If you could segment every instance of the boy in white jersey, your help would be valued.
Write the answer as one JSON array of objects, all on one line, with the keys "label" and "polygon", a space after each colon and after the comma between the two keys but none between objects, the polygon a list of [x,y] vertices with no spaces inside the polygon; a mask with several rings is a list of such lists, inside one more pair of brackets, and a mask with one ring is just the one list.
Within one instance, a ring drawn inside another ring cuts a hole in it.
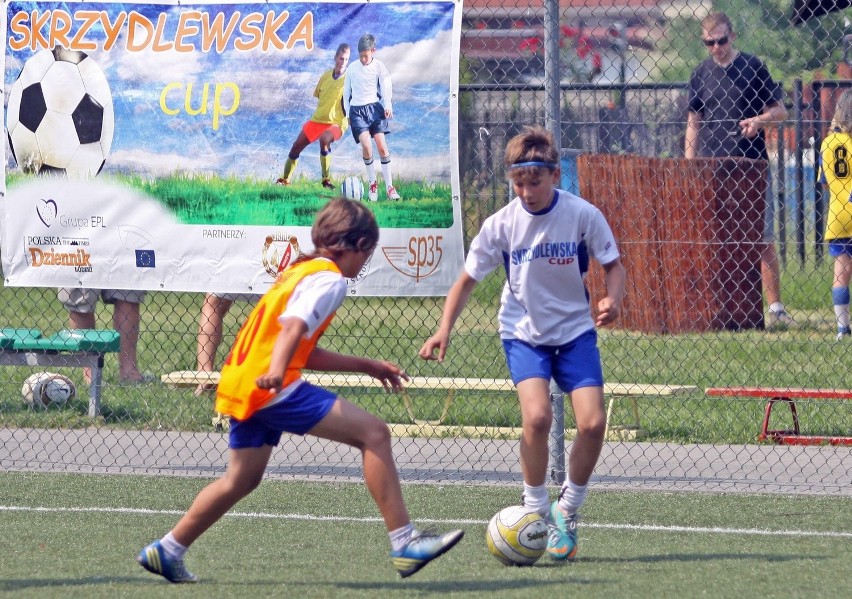
[{"label": "boy in white jersey", "polygon": [[[556,560],[573,560],[577,552],[577,511],[584,501],[588,484],[603,445],[606,420],[603,397],[603,377],[595,327],[613,322],[620,314],[626,277],[611,229],[599,210],[583,199],[555,187],[560,180],[559,152],[550,133],[540,126],[528,127],[508,142],[504,161],[517,198],[486,220],[472,243],[461,275],[448,293],[438,331],[424,343],[418,355],[425,359],[443,361],[450,342],[450,334],[475,285],[501,264],[508,270],[497,321],[508,365],[520,399],[523,432],[520,444],[520,459],[524,480],[523,503],[546,517],[550,530],[547,551]],[[548,442],[552,419],[549,382],[552,378],[570,395],[578,429],[568,461],[568,476],[556,500],[551,505],[545,481],[548,469]],[[597,303],[595,316],[591,312],[584,277],[593,256],[605,269],[606,296]]]},{"label": "boy in white jersey", "polygon": [[378,191],[377,178],[373,155],[371,138],[375,140],[380,159],[382,174],[386,188],[387,200],[401,200],[393,185],[390,152],[384,136],[390,132],[388,120],[393,118],[392,99],[392,84],[389,72],[385,65],[374,56],[376,51],[376,38],[368,33],[360,38],[358,43],[359,61],[349,66],[345,79],[343,96],[344,110],[349,119],[351,131],[356,143],[360,143],[368,180],[368,196],[371,201],[378,201]]}]

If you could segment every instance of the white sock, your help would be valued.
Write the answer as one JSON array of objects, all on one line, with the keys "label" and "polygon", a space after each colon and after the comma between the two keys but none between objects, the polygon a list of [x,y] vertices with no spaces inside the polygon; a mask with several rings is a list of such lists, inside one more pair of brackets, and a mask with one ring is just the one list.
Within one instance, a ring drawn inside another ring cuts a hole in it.
[{"label": "white sock", "polygon": [[849,304],[845,305],[835,305],[834,308],[835,313],[838,327],[849,328],[850,324]]},{"label": "white sock", "polygon": [[372,157],[364,160],[365,165],[367,173],[368,181],[371,184],[377,181],[376,175],[376,171],[374,163],[374,159]]},{"label": "white sock", "polygon": [[161,539],[160,543],[167,556],[173,559],[182,559],[188,548],[177,542],[171,531]]},{"label": "white sock", "polygon": [[559,502],[559,507],[565,510],[569,515],[576,514],[583,503],[586,497],[588,485],[577,485],[568,480],[563,485]]},{"label": "white sock", "polygon": [[785,307],[783,303],[781,302],[774,302],[769,306],[769,310],[774,313],[777,314],[784,312],[785,312]]},{"label": "white sock", "polygon": [[524,506],[532,509],[536,511],[544,517],[547,515],[550,505],[550,501],[548,491],[545,484],[534,486],[524,483],[523,488],[523,498]]},{"label": "white sock", "polygon": [[386,187],[393,187],[391,168],[390,163],[390,155],[389,155],[385,157],[380,157],[381,167],[383,177]]},{"label": "white sock", "polygon": [[410,523],[407,525],[389,532],[389,537],[391,545],[393,551],[399,551],[405,547],[409,543],[414,531],[414,526]]}]

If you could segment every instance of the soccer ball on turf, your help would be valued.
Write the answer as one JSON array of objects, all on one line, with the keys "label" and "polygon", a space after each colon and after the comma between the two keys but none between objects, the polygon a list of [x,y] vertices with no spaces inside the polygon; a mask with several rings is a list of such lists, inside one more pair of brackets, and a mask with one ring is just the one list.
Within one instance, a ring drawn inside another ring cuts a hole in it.
[{"label": "soccer ball on turf", "polygon": [[110,150],[114,131],[114,116],[112,98],[109,84],[102,70],[86,53],[57,47],[52,50],[41,50],[27,60],[18,76],[9,89],[7,116],[7,135],[14,160],[23,171],[28,173],[65,175],[77,178],[90,178],[99,173]]},{"label": "soccer ball on turf", "polygon": [[536,562],[546,550],[548,538],[548,529],[545,520],[535,510],[522,506],[510,506],[499,511],[490,521],[486,533],[486,541],[489,552],[505,565],[528,566]]},{"label": "soccer ball on turf", "polygon": [[364,188],[363,183],[360,178],[353,176],[349,176],[344,179],[341,188],[342,195],[348,199],[353,200],[361,200],[364,195]]},{"label": "soccer ball on turf", "polygon": [[31,374],[23,383],[22,394],[26,403],[35,408],[46,408],[50,406],[60,406],[76,396],[76,388],[73,382],[67,377],[61,374],[45,372]]}]

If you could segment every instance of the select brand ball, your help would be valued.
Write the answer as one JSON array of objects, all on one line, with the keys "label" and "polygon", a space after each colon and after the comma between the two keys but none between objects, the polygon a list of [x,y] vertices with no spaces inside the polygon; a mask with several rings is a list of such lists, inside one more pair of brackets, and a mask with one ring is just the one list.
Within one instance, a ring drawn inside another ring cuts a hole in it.
[{"label": "select brand ball", "polygon": [[31,374],[24,382],[22,388],[22,394],[26,403],[35,408],[46,408],[50,406],[60,406],[76,396],[76,388],[73,382],[67,377],[61,374],[45,372]]},{"label": "select brand ball", "polygon": [[351,200],[361,200],[364,195],[364,188],[363,183],[360,178],[354,176],[345,177],[341,187],[341,191],[343,196]]},{"label": "select brand ball", "polygon": [[489,552],[505,565],[527,566],[533,564],[542,556],[546,549],[548,540],[548,529],[544,518],[535,511],[529,508],[521,506],[510,506],[499,511],[491,520],[487,528],[486,541]]}]

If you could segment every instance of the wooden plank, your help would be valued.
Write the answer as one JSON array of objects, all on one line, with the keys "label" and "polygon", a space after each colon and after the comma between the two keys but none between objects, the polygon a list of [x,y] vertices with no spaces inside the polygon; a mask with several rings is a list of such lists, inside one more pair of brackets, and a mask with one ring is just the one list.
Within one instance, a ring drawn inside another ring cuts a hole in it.
[{"label": "wooden plank", "polygon": [[807,388],[739,387],[715,387],[706,389],[705,394],[709,396],[729,396],[746,397],[769,398],[778,397],[804,399],[852,399],[852,390]]},{"label": "wooden plank", "polygon": [[[432,389],[447,390],[451,389],[513,392],[516,388],[510,379],[439,377],[413,377],[411,381],[404,383],[407,389],[427,390]],[[604,390],[606,394],[617,395],[649,395],[656,396],[686,393],[698,388],[691,385],[675,385],[628,383],[605,383]],[[380,387],[378,381],[366,375],[347,373],[325,373],[305,372],[304,379],[313,384],[328,387]],[[161,381],[167,386],[174,388],[193,387],[200,383],[211,383],[218,384],[220,373],[200,371],[176,371],[161,376]]]}]

